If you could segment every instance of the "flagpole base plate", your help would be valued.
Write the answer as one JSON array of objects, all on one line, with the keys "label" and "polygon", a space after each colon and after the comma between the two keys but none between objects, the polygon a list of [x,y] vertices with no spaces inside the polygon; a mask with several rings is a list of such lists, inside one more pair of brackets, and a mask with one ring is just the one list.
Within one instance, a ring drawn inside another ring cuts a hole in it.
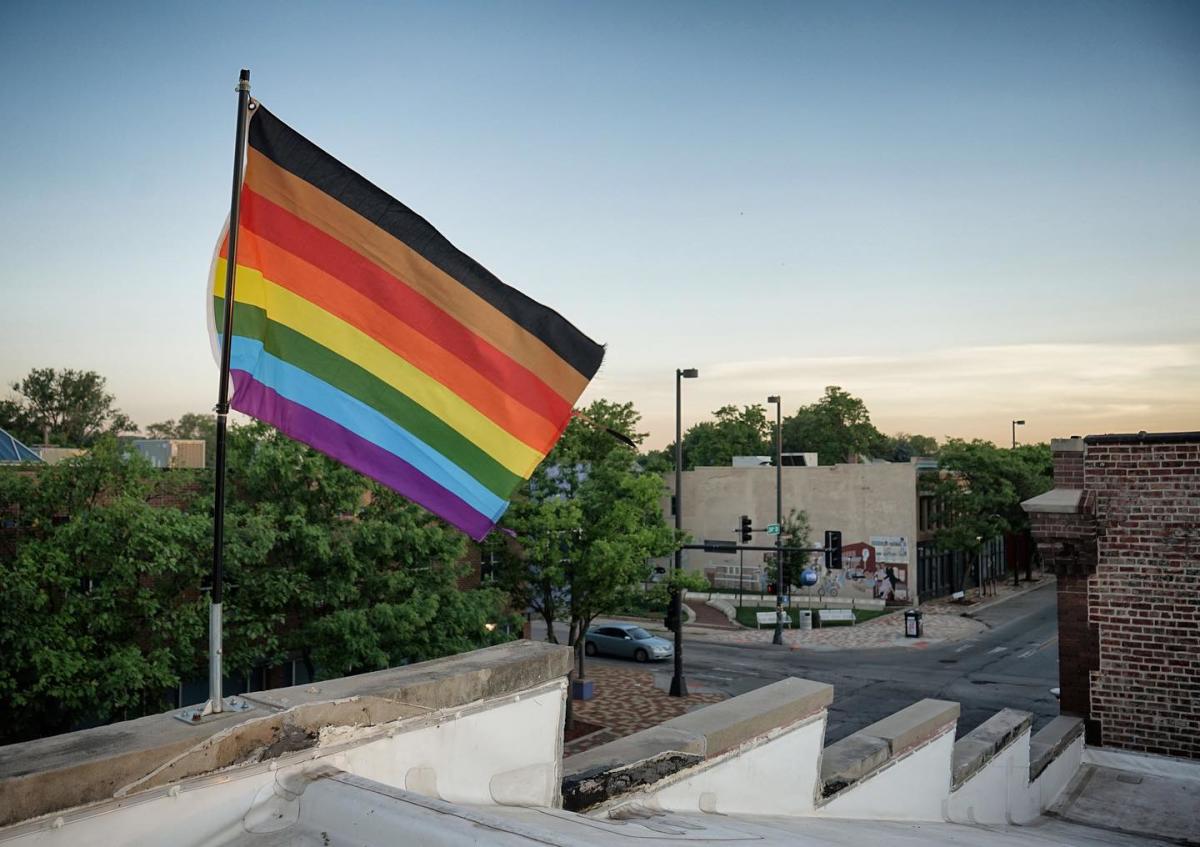
[{"label": "flagpole base plate", "polygon": [[183,709],[174,715],[176,719],[188,724],[196,725],[228,713],[234,713],[246,711],[254,707],[244,699],[234,696],[223,698],[221,711],[214,711],[212,700],[207,701],[201,706],[194,706]]}]

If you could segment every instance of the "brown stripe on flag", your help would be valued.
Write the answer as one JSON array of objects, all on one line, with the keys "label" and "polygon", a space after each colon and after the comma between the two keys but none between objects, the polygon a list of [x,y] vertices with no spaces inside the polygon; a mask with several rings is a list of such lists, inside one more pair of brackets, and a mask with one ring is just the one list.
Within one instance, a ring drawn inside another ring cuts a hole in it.
[{"label": "brown stripe on flag", "polygon": [[579,372],[541,340],[484,300],[449,277],[407,246],[332,198],[252,149],[249,149],[245,184],[252,191],[312,225],[382,269],[427,299],[464,326],[538,376],[569,403],[574,403],[591,377]]},{"label": "brown stripe on flag", "polygon": [[260,105],[249,128],[248,145],[280,167],[303,180],[344,208],[401,243],[463,288],[473,293],[543,342],[587,380],[595,374],[603,357],[603,349],[556,312],[502,282],[476,261],[459,250],[422,217],[297,133]]}]

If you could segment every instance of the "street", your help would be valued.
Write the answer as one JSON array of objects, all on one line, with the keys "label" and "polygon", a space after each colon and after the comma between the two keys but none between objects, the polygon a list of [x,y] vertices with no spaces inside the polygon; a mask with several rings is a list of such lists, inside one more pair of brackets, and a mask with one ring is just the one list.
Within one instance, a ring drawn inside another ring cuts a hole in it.
[{"label": "street", "polygon": [[[717,691],[734,696],[791,675],[829,683],[835,686],[834,701],[829,711],[828,744],[925,697],[958,701],[962,708],[957,733],[965,734],[1005,706],[1033,713],[1035,731],[1058,714],[1058,702],[1049,689],[1058,685],[1056,591],[1047,585],[985,609],[975,616],[990,629],[968,640],[908,649],[900,648],[827,652],[782,649],[771,645],[718,644],[685,635],[685,673],[690,691]],[[642,667],[653,672],[658,687],[667,689],[672,671],[670,661]],[[632,661],[592,657],[588,663],[632,667]],[[535,627],[535,637],[544,637],[544,627]]]}]

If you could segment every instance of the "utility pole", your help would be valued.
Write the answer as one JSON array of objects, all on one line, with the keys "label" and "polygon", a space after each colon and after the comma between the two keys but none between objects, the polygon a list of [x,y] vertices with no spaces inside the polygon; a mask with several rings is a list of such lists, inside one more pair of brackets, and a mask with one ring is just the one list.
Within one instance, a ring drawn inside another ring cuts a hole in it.
[{"label": "utility pole", "polygon": [[[676,420],[674,512],[676,537],[682,533],[682,501],[681,388],[682,378],[698,378],[698,370],[694,368],[676,369]],[[670,601],[674,626],[674,671],[670,686],[669,695],[673,697],[687,697],[687,687],[683,672],[682,649],[682,591],[676,586],[672,591]],[[682,572],[682,548],[675,550],[674,567],[677,578]]]},{"label": "utility pole", "polygon": [[777,645],[783,645],[783,610],[784,574],[782,542],[782,470],[781,395],[772,395],[767,398],[768,402],[776,405],[776,501],[777,510],[776,557],[777,570],[776,587],[776,625],[773,643]]}]

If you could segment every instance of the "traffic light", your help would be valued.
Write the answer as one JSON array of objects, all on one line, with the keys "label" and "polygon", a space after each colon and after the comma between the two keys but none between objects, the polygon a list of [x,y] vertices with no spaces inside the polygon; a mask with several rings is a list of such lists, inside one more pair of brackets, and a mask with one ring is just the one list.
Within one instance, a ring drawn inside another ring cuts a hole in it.
[{"label": "traffic light", "polygon": [[740,538],[743,543],[749,543],[752,539],[752,522],[750,517],[746,515],[742,515],[740,518]]},{"label": "traffic light", "polygon": [[827,530],[825,533],[825,565],[827,570],[838,569],[842,569],[842,533],[838,531]]},{"label": "traffic light", "polygon": [[664,619],[664,625],[668,630],[673,632],[678,628],[679,620],[673,596],[668,605],[668,610]]}]

